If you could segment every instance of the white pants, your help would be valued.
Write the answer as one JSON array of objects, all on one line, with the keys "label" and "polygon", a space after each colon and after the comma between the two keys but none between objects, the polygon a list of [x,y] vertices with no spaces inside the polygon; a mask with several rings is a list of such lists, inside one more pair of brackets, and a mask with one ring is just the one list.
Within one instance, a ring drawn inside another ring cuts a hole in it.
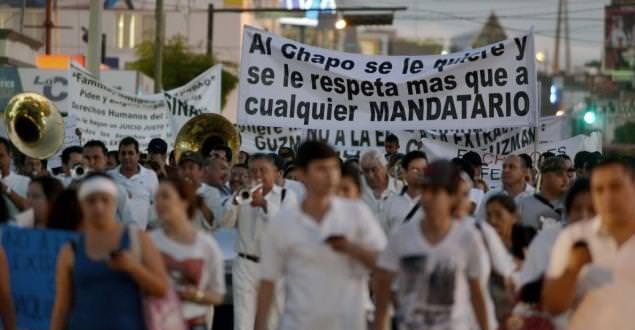
[{"label": "white pants", "polygon": [[[234,330],[253,330],[255,321],[257,300],[257,292],[260,279],[259,268],[259,264],[241,257],[235,257],[233,266],[232,282],[233,292]],[[269,330],[276,330],[283,305],[283,293],[280,289],[280,285],[277,285],[275,291],[269,316]]]}]

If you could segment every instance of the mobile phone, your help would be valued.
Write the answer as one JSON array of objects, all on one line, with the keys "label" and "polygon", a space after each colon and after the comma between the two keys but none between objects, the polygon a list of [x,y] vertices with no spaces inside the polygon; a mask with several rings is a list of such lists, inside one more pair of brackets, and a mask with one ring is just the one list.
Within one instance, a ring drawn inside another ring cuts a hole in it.
[{"label": "mobile phone", "polygon": [[328,243],[339,240],[346,238],[344,237],[346,236],[342,235],[334,234],[336,235],[331,235],[327,237],[324,241]]},{"label": "mobile phone", "polygon": [[110,258],[116,258],[121,255],[122,251],[120,248],[119,250],[115,250],[110,252]]}]

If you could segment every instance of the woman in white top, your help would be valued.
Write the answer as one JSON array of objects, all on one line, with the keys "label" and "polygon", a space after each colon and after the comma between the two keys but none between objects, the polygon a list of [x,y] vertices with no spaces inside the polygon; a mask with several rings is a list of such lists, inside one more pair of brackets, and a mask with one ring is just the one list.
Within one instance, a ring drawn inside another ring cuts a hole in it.
[{"label": "woman in white top", "polygon": [[216,241],[210,236],[195,229],[191,220],[199,202],[194,185],[182,179],[165,179],[160,182],[156,197],[156,210],[162,228],[152,232],[152,237],[162,255],[169,273],[175,285],[176,290],[182,302],[183,315],[191,330],[208,329],[207,325],[211,318],[211,306],[222,303],[225,290],[223,260],[222,253]]}]

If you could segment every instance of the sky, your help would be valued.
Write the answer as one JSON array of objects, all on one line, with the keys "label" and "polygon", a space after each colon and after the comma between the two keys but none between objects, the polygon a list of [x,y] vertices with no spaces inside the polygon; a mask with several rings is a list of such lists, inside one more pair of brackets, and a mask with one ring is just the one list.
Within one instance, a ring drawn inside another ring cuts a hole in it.
[{"label": "sky", "polygon": [[[546,52],[549,61],[553,60],[555,45],[556,24],[558,0],[362,0],[337,0],[338,6],[407,6],[409,10],[396,14],[394,25],[400,37],[420,39],[431,38],[441,38],[447,40],[455,36],[479,30],[493,10],[509,36],[522,34],[533,26],[535,31],[536,51]],[[604,6],[609,4],[611,0],[568,0],[569,26],[572,66],[580,66],[591,60],[600,60],[602,55],[604,23]],[[561,67],[564,66],[564,39],[561,39]]]}]

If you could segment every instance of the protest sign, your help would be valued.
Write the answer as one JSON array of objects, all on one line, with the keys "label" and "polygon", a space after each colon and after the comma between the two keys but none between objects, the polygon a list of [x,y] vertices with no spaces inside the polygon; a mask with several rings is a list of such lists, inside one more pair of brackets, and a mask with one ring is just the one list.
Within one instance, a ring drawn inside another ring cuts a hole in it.
[{"label": "protest sign", "polygon": [[221,83],[222,65],[216,65],[201,74],[185,85],[163,93],[170,113],[172,136],[176,137],[178,131],[188,120],[197,115],[204,113],[221,113]]},{"label": "protest sign", "polygon": [[2,235],[2,245],[6,253],[9,267],[11,292],[17,316],[18,329],[39,330],[48,330],[55,297],[55,279],[57,255],[61,247],[68,241],[76,238],[77,234],[69,232],[52,230],[27,229],[10,226],[6,226],[1,229]]},{"label": "protest sign", "polygon": [[[76,122],[75,116],[68,112],[68,86],[69,84],[67,70],[53,70],[29,68],[0,67],[0,112],[4,111],[6,105],[10,98],[22,92],[34,92],[42,95],[51,101],[64,116],[64,146],[80,145],[79,136],[75,134]],[[101,73],[101,80],[108,85],[114,85],[118,89],[131,92],[141,91],[142,74],[135,71],[114,70]],[[61,166],[61,151],[49,159],[47,166],[53,168]],[[4,126],[0,125],[0,136],[7,137]]]},{"label": "protest sign", "polygon": [[433,56],[371,56],[345,53],[309,46],[247,26],[244,30],[239,89],[238,124],[275,125],[281,127],[340,129],[398,130],[417,129],[451,129],[459,127],[491,128],[529,126],[538,110],[533,33],[483,47],[452,54]]},{"label": "protest sign", "polygon": [[[461,157],[466,153],[470,151],[477,152],[481,157],[484,164],[482,171],[483,179],[493,188],[499,187],[502,173],[502,164],[507,155],[525,153],[531,156],[536,164],[542,153],[549,151],[555,154],[566,154],[573,158],[576,153],[584,150],[592,152],[598,151],[602,152],[602,147],[601,134],[594,132],[590,136],[580,135],[568,139],[546,143],[542,143],[538,145],[537,151],[534,151],[534,145],[529,145],[513,149],[513,151],[507,154],[501,154],[491,151],[486,148],[482,149],[474,149],[443,142],[422,138],[422,149],[428,156],[431,160],[440,158],[451,159],[457,157]],[[507,142],[501,140],[494,144],[499,145],[506,143],[512,143],[515,146],[520,146],[513,141]]]},{"label": "protest sign", "polygon": [[185,86],[159,94],[149,95],[136,95],[114,88],[103,83],[73,63],[70,70],[69,83],[69,96],[70,100],[69,109],[77,118],[77,126],[80,130],[84,141],[95,139],[104,141],[109,149],[116,149],[120,140],[125,137],[132,136],[138,140],[143,151],[152,138],[161,138],[171,144],[182,125],[191,118],[202,113],[220,113],[220,76],[221,68],[217,65],[197,77]]},{"label": "protest sign", "polygon": [[277,153],[280,147],[288,147],[295,150],[302,139],[302,130],[300,129],[261,126],[237,125],[236,126],[240,134],[241,142],[241,150],[250,153]]}]

